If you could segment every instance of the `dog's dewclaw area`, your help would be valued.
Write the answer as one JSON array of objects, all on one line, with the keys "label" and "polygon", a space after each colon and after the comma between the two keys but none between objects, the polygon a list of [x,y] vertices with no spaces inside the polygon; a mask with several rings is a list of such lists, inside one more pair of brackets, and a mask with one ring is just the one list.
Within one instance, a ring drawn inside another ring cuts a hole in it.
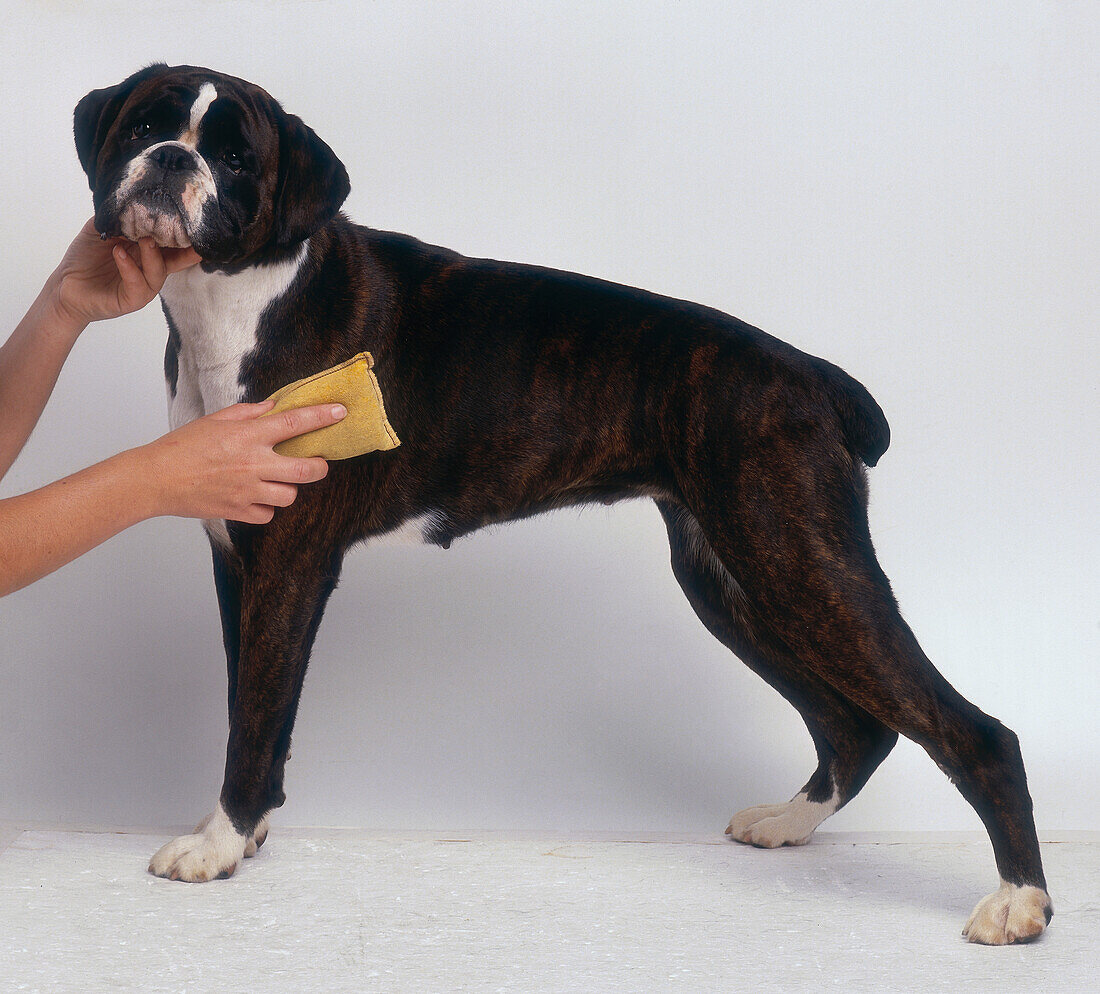
[{"label": "dog's dewclaw area", "polygon": [[595,838],[444,834],[392,835],[281,829],[276,823],[267,844],[229,880],[198,885],[159,880],[144,869],[165,836],[9,831],[0,861],[0,975],[3,991],[261,992],[609,992],[814,991],[999,992],[1025,989],[1071,993],[1096,990],[1096,937],[1100,932],[1100,835],[1043,847],[1056,915],[1047,933],[1032,946],[991,948],[968,944],[959,933],[976,900],[992,889],[987,842],[857,843],[825,834],[803,847],[761,851],[712,837]]}]

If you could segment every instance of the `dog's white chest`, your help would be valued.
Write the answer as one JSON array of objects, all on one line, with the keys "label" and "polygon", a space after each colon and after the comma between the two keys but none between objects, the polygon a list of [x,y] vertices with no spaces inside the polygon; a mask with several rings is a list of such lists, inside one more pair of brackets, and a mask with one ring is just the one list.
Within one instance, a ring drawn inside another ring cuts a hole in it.
[{"label": "dog's white chest", "polygon": [[178,370],[174,396],[169,383],[169,421],[172,429],[241,401],[243,389],[240,380],[242,361],[256,347],[258,325],[265,310],[287,292],[309,248],[306,242],[293,259],[270,266],[254,267],[233,275],[203,272],[198,266],[169,276],[160,293],[179,336]]},{"label": "dog's white chest", "polygon": [[[168,382],[169,422],[172,430],[242,400],[241,367],[246,356],[256,347],[258,326],[265,310],[288,291],[308,251],[307,241],[293,259],[272,266],[254,267],[237,274],[205,273],[197,266],[168,276],[160,293],[179,338],[175,391]],[[206,530],[215,541],[226,547],[232,546],[224,521],[205,521]]]}]

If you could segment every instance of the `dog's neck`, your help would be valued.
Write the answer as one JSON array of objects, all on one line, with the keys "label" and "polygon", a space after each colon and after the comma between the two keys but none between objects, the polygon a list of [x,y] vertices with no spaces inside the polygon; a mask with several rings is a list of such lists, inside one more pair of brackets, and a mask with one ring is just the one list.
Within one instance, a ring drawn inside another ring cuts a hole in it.
[{"label": "dog's neck", "polygon": [[289,291],[308,253],[308,240],[291,259],[269,265],[253,266],[235,273],[206,272],[199,265],[168,276],[160,295],[168,319],[178,338],[178,369],[174,392],[169,381],[169,415],[172,428],[241,401],[243,388],[240,381],[241,361],[256,347],[258,326],[266,309]]}]

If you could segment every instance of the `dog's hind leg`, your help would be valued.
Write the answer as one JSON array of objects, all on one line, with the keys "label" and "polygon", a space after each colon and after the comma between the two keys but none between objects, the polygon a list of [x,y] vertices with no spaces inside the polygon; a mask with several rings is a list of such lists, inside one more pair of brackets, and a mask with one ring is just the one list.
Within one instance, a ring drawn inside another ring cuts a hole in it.
[{"label": "dog's hind leg", "polygon": [[717,487],[694,487],[689,502],[712,548],[732,575],[736,576],[763,627],[833,689],[883,724],[920,744],[976,810],[990,835],[1002,888],[979,903],[964,931],[970,940],[996,945],[1032,939],[1043,932],[1051,913],[1025,772],[1016,735],[962,697],[932,665],[903,619],[873,552],[868,529],[862,466],[836,447],[834,436],[802,421],[779,426],[757,446],[737,451],[735,465],[719,466],[729,491],[743,495],[739,501],[716,500]]},{"label": "dog's hind leg", "polygon": [[223,610],[223,624],[234,619],[233,596],[239,591],[239,638],[234,668],[232,625],[226,625],[230,688],[230,729],[224,781],[217,810],[191,834],[173,840],[155,854],[149,868],[155,875],[196,882],[232,875],[240,860],[263,841],[266,814],[283,803],[283,771],[308,658],[325,605],[339,575],[340,555],[327,550],[323,535],[288,524],[289,514],[262,530],[251,530],[244,538],[239,574],[226,573],[218,578],[219,599]]},{"label": "dog's hind leg", "polygon": [[725,833],[740,841],[766,848],[805,844],[820,823],[854,797],[893,747],[898,735],[846,698],[808,669],[754,617],[752,605],[711,547],[695,518],[682,505],[657,501],[669,534],[673,572],[697,615],[711,633],[795,706],[804,720],[818,753],[818,767],[800,792],[789,803],[754,806],[734,815]]}]

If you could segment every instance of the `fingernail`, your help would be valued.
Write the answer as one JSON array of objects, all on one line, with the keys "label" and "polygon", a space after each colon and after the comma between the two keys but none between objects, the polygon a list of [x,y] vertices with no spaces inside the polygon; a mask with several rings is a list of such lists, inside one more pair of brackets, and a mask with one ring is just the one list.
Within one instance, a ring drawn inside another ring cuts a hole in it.
[{"label": "fingernail", "polygon": [[330,410],[331,416],[337,419],[341,419],[346,416],[347,412],[346,408],[342,405],[333,405]]}]

